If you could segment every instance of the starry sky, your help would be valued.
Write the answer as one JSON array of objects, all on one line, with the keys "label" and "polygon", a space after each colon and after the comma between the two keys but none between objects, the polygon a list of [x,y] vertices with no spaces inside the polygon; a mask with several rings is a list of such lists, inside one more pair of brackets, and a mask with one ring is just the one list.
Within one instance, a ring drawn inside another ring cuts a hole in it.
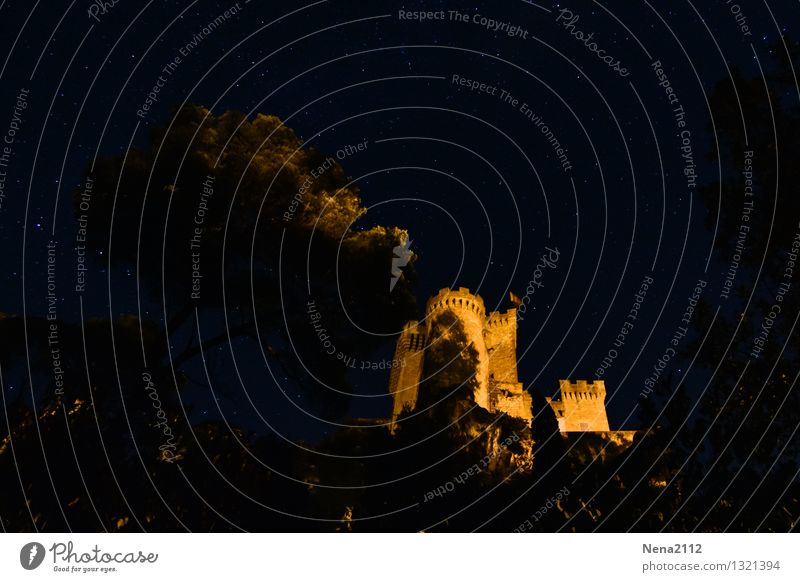
[{"label": "starry sky", "polygon": [[[358,180],[368,212],[360,229],[379,223],[408,229],[418,258],[418,305],[443,287],[467,287],[481,295],[489,309],[507,310],[509,291],[523,297],[546,247],[559,249],[559,264],[544,271],[518,331],[519,374],[526,387],[551,395],[559,378],[594,380],[647,276],[654,279],[625,343],[605,374],[612,427],[636,428],[636,399],[648,374],[669,343],[698,279],[708,281],[707,295],[716,304],[726,267],[712,251],[714,233],[697,193],[701,187],[737,171],[715,162],[707,93],[734,69],[750,76],[768,66],[779,34],[793,35],[797,8],[781,2],[758,12],[742,2],[748,35],[724,2],[543,3],[521,0],[470,3],[469,9],[456,2],[316,2],[122,1],[91,18],[91,3],[0,1],[3,53],[0,129],[6,131],[20,89],[30,90],[29,104],[14,140],[0,215],[0,245],[6,258],[0,293],[0,312],[45,314],[46,244],[57,241],[60,277],[70,278],[75,224],[70,198],[92,160],[147,143],[148,133],[184,101],[202,104],[218,114],[229,109],[277,115],[310,145],[329,152],[366,141],[369,147],[342,160],[345,170]],[[135,274],[130,269],[113,272],[111,308],[103,276],[90,283],[84,318],[132,313],[136,299]],[[256,405],[275,410],[286,430],[308,430],[286,406],[264,394]],[[685,113],[685,128],[678,128],[672,106],[651,64],[658,60]],[[136,115],[165,66],[185,51],[144,118]],[[624,64],[629,74],[621,77],[577,36],[575,30],[592,35],[597,48]],[[59,316],[71,322],[80,318],[78,303],[65,284],[59,298]],[[386,415],[388,398],[355,401],[353,416]],[[680,129],[690,131],[695,187],[687,182]],[[401,18],[398,11],[443,11],[444,18],[423,21]],[[488,29],[482,17],[525,30],[524,38]],[[365,395],[383,391],[389,374],[380,381],[353,378]],[[541,125],[545,125],[566,151],[571,169],[565,170]],[[259,424],[239,401],[224,406],[255,428]],[[205,36],[202,29],[233,6],[236,12]],[[497,90],[475,90],[453,81],[454,75]],[[197,388],[197,415],[207,415],[211,407]],[[391,341],[376,342],[376,354],[391,355]],[[255,381],[264,370],[247,368],[244,374]],[[144,305],[145,314],[160,313],[157,305]],[[679,374],[683,365],[679,359],[669,365]],[[242,355],[258,348],[242,344]]]}]

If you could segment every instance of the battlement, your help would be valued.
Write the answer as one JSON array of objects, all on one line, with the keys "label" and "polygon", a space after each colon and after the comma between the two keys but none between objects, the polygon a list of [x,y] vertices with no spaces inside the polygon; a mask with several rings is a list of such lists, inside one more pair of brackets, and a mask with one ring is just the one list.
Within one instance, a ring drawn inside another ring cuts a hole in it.
[{"label": "battlement", "polygon": [[455,309],[471,311],[484,318],[486,312],[483,300],[480,296],[471,294],[468,288],[461,287],[456,291],[446,288],[441,289],[438,294],[428,300],[425,313],[429,315],[433,312],[442,309]]},{"label": "battlement", "polygon": [[561,432],[600,432],[609,431],[609,427],[605,407],[605,399],[606,393],[604,381],[598,380],[591,382],[580,380],[572,383],[568,380],[559,380],[561,400],[556,400],[548,397],[546,400],[555,413]]},{"label": "battlement", "polygon": [[605,400],[606,392],[604,381],[598,380],[592,382],[588,382],[584,380],[579,380],[572,384],[569,380],[559,380],[560,391],[562,400],[569,398],[575,400],[585,399],[592,400]]},{"label": "battlement", "polygon": [[516,325],[516,316],[517,310],[512,308],[503,313],[499,312],[491,312],[486,321],[486,326],[492,328],[512,325]]}]

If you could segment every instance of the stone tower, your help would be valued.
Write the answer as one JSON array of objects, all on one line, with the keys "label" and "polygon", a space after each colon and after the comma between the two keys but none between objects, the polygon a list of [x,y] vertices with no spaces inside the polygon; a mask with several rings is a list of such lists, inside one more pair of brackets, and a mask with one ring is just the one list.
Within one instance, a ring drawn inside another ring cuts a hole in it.
[{"label": "stone tower", "polygon": [[392,421],[397,418],[404,408],[411,410],[415,409],[418,391],[418,385],[420,381],[423,367],[423,350],[426,344],[426,333],[424,328],[416,322],[411,321],[406,324],[397,342],[395,353],[394,362],[400,362],[399,366],[393,367],[390,372],[389,389],[393,399]]},{"label": "stone tower", "polygon": [[518,381],[516,355],[516,309],[510,309],[504,313],[492,312],[487,319],[484,303],[481,297],[470,293],[468,289],[462,287],[457,290],[443,289],[427,302],[424,325],[417,322],[407,322],[398,340],[394,359],[402,364],[392,369],[390,376],[390,392],[393,397],[393,422],[404,408],[413,410],[416,404],[419,385],[424,364],[425,350],[432,335],[433,321],[440,312],[448,311],[455,315],[462,325],[468,341],[479,355],[475,376],[477,387],[474,395],[476,404],[493,413],[505,412],[510,415],[530,421],[532,417],[530,396]]},{"label": "stone tower", "polygon": [[560,432],[606,432],[610,430],[605,407],[605,400],[606,392],[604,381],[599,380],[589,383],[582,379],[573,384],[568,380],[560,380],[560,400],[546,399],[556,415]]}]

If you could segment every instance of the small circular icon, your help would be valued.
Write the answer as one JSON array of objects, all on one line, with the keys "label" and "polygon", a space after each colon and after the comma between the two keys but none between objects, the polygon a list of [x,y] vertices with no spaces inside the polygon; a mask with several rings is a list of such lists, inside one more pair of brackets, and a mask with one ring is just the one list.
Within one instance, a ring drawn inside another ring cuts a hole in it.
[{"label": "small circular icon", "polygon": [[44,559],[46,552],[44,547],[42,544],[35,542],[30,542],[23,546],[20,553],[20,562],[23,568],[27,570],[33,570],[40,566]]}]

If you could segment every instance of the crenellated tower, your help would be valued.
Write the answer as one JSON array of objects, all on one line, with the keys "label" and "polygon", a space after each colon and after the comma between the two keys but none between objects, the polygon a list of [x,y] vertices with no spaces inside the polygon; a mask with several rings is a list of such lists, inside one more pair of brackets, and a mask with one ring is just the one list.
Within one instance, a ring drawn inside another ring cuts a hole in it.
[{"label": "crenellated tower", "polygon": [[[478,362],[475,374],[478,387],[475,393],[475,400],[478,405],[489,410],[488,388],[489,368],[489,357],[484,338],[484,333],[486,317],[484,302],[479,296],[472,295],[468,289],[462,287],[455,291],[445,288],[427,302],[425,318],[428,337],[433,337],[433,325],[435,325],[437,315],[444,311],[449,311],[455,315],[462,325],[468,344],[476,350],[478,357]],[[447,330],[437,330],[441,333],[447,334]]]},{"label": "crenellated tower", "polygon": [[[398,341],[394,359],[404,364],[393,369],[390,376],[390,389],[394,402],[392,420],[396,419],[404,407],[413,409],[415,405],[424,362],[424,352],[433,333],[437,315],[444,311],[448,311],[455,315],[461,324],[468,342],[476,351],[478,360],[475,373],[477,387],[474,395],[476,404],[492,412],[501,412],[530,421],[532,417],[530,396],[518,381],[516,354],[516,310],[510,309],[504,313],[494,312],[487,317],[483,299],[463,287],[456,290],[445,288],[427,301],[424,326],[416,321],[407,323]],[[436,329],[437,335],[446,337],[447,329]]]},{"label": "crenellated tower", "polygon": [[404,408],[413,410],[416,404],[418,392],[418,388],[422,373],[424,348],[426,344],[426,335],[425,330],[419,323],[412,321],[406,323],[397,342],[394,359],[401,364],[392,368],[390,372],[389,389],[393,399],[392,419],[396,419]]},{"label": "crenellated tower", "polygon": [[604,381],[600,380],[589,382],[582,380],[572,383],[568,380],[560,380],[560,400],[546,399],[556,415],[560,431],[564,433],[571,432],[606,432],[610,430],[605,407],[606,391]]},{"label": "crenellated tower", "polygon": [[492,312],[486,322],[484,333],[484,339],[489,359],[489,376],[488,380],[490,408],[497,412],[505,412],[509,415],[527,419],[532,418],[531,413],[532,400],[530,395],[518,380],[516,351],[517,347],[517,318],[516,309],[510,309],[503,313],[497,312]]}]

